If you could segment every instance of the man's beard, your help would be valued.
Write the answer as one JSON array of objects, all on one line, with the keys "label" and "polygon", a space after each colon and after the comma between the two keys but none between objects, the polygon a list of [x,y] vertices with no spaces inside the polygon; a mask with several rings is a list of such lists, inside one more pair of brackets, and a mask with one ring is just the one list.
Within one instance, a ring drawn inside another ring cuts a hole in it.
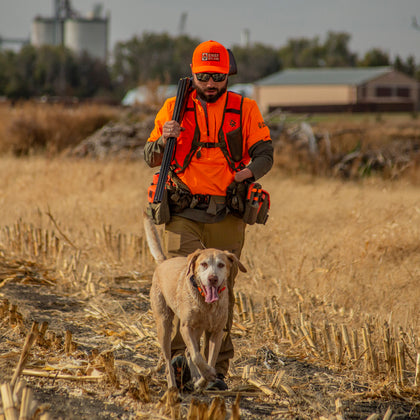
[{"label": "man's beard", "polygon": [[211,93],[206,93],[206,89],[202,89],[197,86],[195,86],[197,93],[198,97],[204,101],[208,102],[209,103],[213,103],[215,102],[226,92],[227,88],[227,82],[224,86],[218,89],[215,88],[211,90]]}]

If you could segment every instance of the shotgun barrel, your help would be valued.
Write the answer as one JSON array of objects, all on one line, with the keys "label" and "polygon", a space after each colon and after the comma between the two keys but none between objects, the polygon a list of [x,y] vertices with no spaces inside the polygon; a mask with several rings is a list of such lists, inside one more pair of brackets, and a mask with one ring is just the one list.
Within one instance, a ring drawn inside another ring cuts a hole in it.
[{"label": "shotgun barrel", "polygon": [[[176,137],[169,137],[165,146],[155,193],[153,203],[160,203],[162,200],[166,182],[167,180],[170,164],[172,159],[176,143]],[[192,81],[190,77],[184,77],[179,80],[178,84],[174,110],[171,118],[181,124],[182,121]]]}]

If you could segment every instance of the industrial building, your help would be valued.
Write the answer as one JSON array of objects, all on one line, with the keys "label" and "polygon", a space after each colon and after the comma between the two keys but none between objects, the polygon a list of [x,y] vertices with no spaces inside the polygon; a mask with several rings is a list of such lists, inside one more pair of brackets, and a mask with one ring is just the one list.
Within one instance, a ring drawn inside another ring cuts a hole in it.
[{"label": "industrial building", "polygon": [[410,111],[417,110],[419,103],[419,84],[415,79],[395,70],[391,67],[371,67],[367,68],[312,68],[288,69],[271,75],[256,82],[254,86],[254,97],[263,112],[269,112],[277,108],[290,111],[305,112],[362,111],[366,112],[387,111]]},{"label": "industrial building", "polygon": [[77,53],[85,52],[94,57],[106,61],[108,56],[109,28],[109,15],[102,17],[102,5],[97,5],[89,16],[83,16],[72,8],[69,0],[54,0],[54,16],[50,17],[42,17],[38,16],[32,21],[31,36],[31,44],[35,46],[50,45],[63,45]]}]

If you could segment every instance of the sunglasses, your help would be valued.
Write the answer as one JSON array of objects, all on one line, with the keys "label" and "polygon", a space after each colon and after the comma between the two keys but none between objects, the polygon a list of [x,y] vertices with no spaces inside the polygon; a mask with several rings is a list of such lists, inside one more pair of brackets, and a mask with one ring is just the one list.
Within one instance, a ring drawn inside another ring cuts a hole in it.
[{"label": "sunglasses", "polygon": [[197,73],[195,74],[198,81],[203,82],[208,82],[211,76],[214,82],[221,82],[225,80],[227,76],[227,74],[219,73]]}]

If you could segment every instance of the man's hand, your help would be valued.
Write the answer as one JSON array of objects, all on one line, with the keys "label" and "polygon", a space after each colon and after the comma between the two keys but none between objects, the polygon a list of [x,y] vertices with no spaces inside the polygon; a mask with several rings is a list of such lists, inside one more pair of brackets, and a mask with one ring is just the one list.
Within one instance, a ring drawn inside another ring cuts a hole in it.
[{"label": "man's hand", "polygon": [[174,120],[172,120],[164,123],[162,131],[162,135],[164,144],[166,144],[168,138],[173,137],[178,138],[180,134],[180,133],[183,129],[181,128],[179,123]]},{"label": "man's hand", "polygon": [[237,182],[241,182],[249,178],[250,178],[254,177],[252,172],[249,168],[245,168],[235,174],[234,179]]}]

